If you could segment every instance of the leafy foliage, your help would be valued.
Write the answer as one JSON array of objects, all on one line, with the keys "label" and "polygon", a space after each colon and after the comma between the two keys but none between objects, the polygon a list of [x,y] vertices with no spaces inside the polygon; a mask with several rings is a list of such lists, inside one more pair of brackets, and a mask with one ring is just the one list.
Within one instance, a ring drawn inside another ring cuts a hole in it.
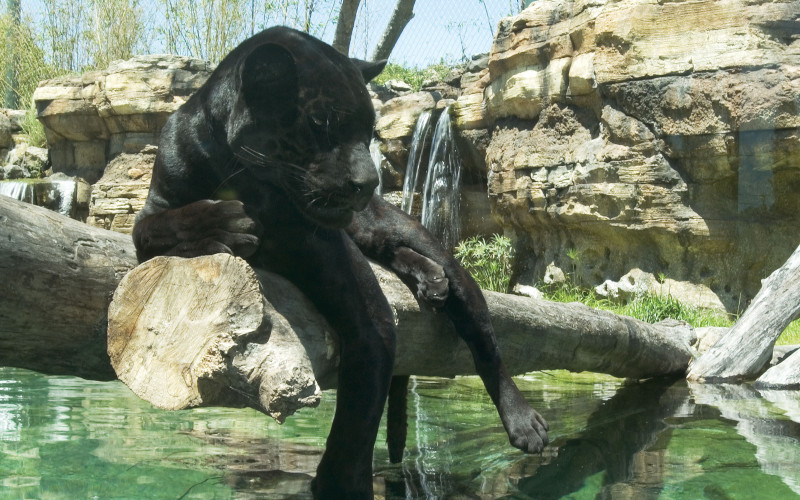
[{"label": "leafy foliage", "polygon": [[8,34],[0,37],[0,68],[8,68],[13,58],[14,81],[8,81],[5,73],[0,76],[0,95],[4,95],[9,88],[17,95],[20,106],[27,106],[32,105],[32,95],[40,80],[54,77],[58,72],[54,67],[46,62],[43,50],[38,47],[36,37],[28,20],[23,20],[20,24],[16,24],[9,16],[4,15],[0,17],[0,32]]},{"label": "leafy foliage", "polygon": [[455,255],[465,268],[473,277],[481,288],[499,292],[508,292],[511,275],[511,267],[514,251],[509,238],[496,234],[488,241],[481,237],[473,237],[463,241],[455,248]]}]

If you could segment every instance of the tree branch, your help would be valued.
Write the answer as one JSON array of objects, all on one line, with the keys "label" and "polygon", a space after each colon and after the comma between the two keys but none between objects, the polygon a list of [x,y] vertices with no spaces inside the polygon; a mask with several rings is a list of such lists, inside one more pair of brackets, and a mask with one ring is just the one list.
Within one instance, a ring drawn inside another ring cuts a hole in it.
[{"label": "tree branch", "polygon": [[413,8],[415,4],[415,0],[398,0],[386,29],[371,58],[374,61],[388,59],[404,29],[410,20],[414,17]]}]

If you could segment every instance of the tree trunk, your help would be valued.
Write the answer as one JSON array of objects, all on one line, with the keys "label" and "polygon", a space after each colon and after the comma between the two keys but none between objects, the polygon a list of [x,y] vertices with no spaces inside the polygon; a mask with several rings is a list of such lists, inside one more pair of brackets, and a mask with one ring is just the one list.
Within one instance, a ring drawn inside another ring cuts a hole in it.
[{"label": "tree trunk", "polygon": [[398,0],[386,29],[371,58],[374,61],[388,59],[398,40],[408,22],[414,17],[413,8],[415,4],[415,0]]},{"label": "tree trunk", "polygon": [[339,13],[336,29],[332,46],[344,55],[349,55],[349,50],[357,12],[360,4],[360,0],[343,0]]},{"label": "tree trunk", "polygon": [[[255,407],[281,419],[299,407],[314,405],[320,388],[335,387],[337,366],[335,334],[295,287],[277,275],[251,269],[244,261],[224,254],[193,259],[157,258],[131,270],[137,263],[130,236],[88,226],[44,209],[0,196],[0,335],[0,365],[21,367],[52,374],[69,374],[95,379],[114,378],[106,346],[119,376],[138,393],[159,406],[174,408],[211,404]],[[653,325],[576,304],[563,304],[485,291],[505,363],[513,374],[545,369],[603,372],[622,377],[640,378],[684,371],[691,357],[695,331],[682,324]],[[377,265],[373,268],[395,312],[398,335],[397,374],[445,376],[474,373],[471,355],[444,315],[421,306],[397,277]]]},{"label": "tree trunk", "polygon": [[[743,315],[726,335],[721,336],[715,345],[691,364],[687,377],[691,381],[717,382],[756,378],[770,360],[775,341],[791,322],[800,315],[800,247],[798,247],[783,266],[774,272],[764,281],[761,289]],[[785,370],[794,371],[787,365],[767,377],[761,382],[768,384],[778,374],[785,375]]]},{"label": "tree trunk", "polygon": [[800,349],[796,349],[777,364],[766,371],[756,380],[755,385],[758,389],[800,389]]}]

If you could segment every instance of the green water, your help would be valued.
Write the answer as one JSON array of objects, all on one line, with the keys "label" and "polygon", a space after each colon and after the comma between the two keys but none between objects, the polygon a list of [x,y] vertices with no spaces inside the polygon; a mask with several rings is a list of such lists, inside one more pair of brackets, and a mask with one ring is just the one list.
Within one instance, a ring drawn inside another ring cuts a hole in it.
[{"label": "green water", "polygon": [[[390,466],[384,446],[377,446],[375,456],[375,497],[391,499],[420,498],[723,499],[798,498],[800,490],[800,396],[795,392],[759,392],[747,386],[688,386],[685,381],[630,384],[606,376],[547,372],[516,379],[526,396],[550,421],[552,443],[541,456],[525,456],[510,447],[494,410],[476,378],[415,380],[409,400],[409,446],[403,464]],[[0,499],[171,499],[308,498],[308,484],[321,454],[333,409],[333,394],[327,394],[321,408],[300,412],[281,426],[253,410],[205,409],[171,412],[153,409],[118,382],[101,383],[66,377],[48,377],[24,370],[0,368]]]}]

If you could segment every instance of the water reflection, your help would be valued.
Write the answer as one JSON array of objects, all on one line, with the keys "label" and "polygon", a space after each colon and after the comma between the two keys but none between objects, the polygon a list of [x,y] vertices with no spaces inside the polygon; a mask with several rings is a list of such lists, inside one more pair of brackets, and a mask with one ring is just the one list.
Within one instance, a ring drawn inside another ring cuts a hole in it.
[{"label": "water reflection", "polygon": [[[764,472],[778,476],[791,490],[800,495],[800,470],[797,466],[800,460],[800,420],[797,420],[800,394],[796,391],[757,390],[749,385],[732,385],[726,384],[714,385],[692,384],[691,389],[696,401],[717,408],[720,412],[721,416],[735,423],[737,432],[756,448],[755,458]],[[783,419],[784,414],[793,420]]]},{"label": "water reflection", "polygon": [[637,498],[651,498],[663,482],[663,450],[650,452],[645,457],[638,454],[651,447],[659,434],[667,428],[665,420],[687,401],[687,392],[669,380],[652,380],[644,383],[625,385],[589,417],[586,431],[576,437],[552,444],[558,448],[554,458],[537,469],[532,476],[522,479],[518,484],[519,492],[536,498],[547,499],[557,499],[579,490],[594,477],[602,473],[602,489],[606,490],[615,484],[629,482],[638,474],[630,492]]},{"label": "water reflection", "polygon": [[[378,499],[455,498],[591,498],[634,499],[755,498],[798,498],[800,438],[800,398],[797,392],[758,391],[748,386],[689,386],[683,381],[651,381],[635,385],[601,375],[548,372],[517,379],[524,394],[551,422],[553,443],[542,455],[526,456],[510,447],[495,410],[477,378],[417,379],[410,406],[408,450],[403,464],[389,464],[382,429],[375,455],[375,486]],[[319,408],[301,411],[282,426],[251,410],[213,408],[174,412],[159,411],[138,399],[118,382],[98,383],[67,377],[47,377],[22,370],[0,368],[0,498],[237,498],[309,498],[308,485],[324,447],[336,396],[327,391]]]}]

